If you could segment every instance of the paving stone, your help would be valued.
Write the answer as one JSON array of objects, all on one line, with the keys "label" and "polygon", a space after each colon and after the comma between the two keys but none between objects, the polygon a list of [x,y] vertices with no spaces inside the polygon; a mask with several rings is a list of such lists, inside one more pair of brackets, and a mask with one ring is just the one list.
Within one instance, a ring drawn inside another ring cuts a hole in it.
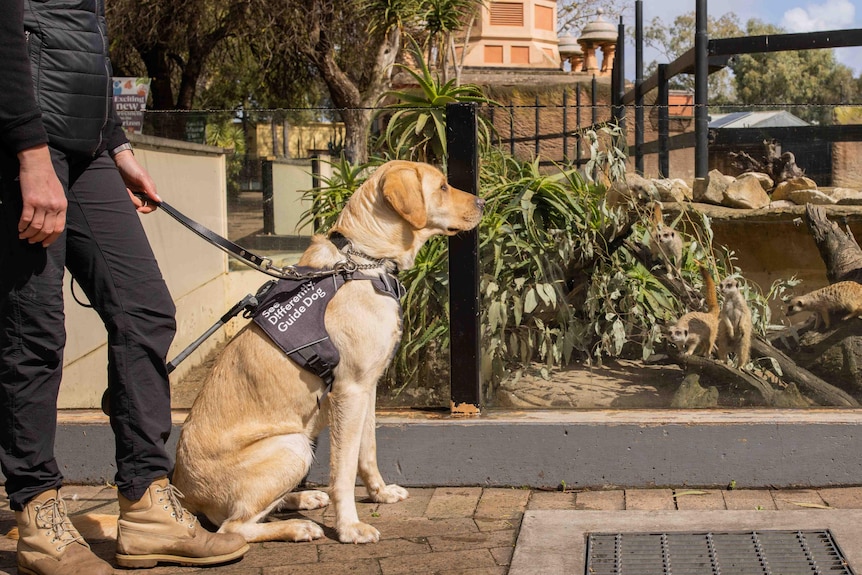
[{"label": "paving stone", "polygon": [[583,510],[593,510],[616,511],[625,509],[625,492],[622,490],[612,490],[608,491],[585,491],[576,493],[576,509]]},{"label": "paving stone", "polygon": [[379,562],[383,575],[414,575],[418,573],[429,574],[445,570],[452,570],[456,565],[459,570],[486,568],[497,568],[496,562],[490,552],[486,549],[475,550],[433,553],[422,557],[422,562],[417,562],[414,556],[380,559]]},{"label": "paving stone", "polygon": [[520,517],[507,519],[490,519],[476,518],[474,522],[480,531],[487,532],[514,529],[519,529],[523,516],[518,516]]},{"label": "paving stone", "polygon": [[435,489],[424,515],[431,519],[437,519],[461,517],[472,517],[476,509],[482,493],[482,488],[456,488],[443,487]]},{"label": "paving stone", "polygon": [[828,507],[816,490],[808,489],[801,489],[799,490],[783,490],[773,493],[773,498],[776,504],[777,510],[797,510],[811,508],[816,508],[819,506]]},{"label": "paving stone", "polygon": [[576,494],[573,492],[551,491],[534,491],[531,494],[527,507],[528,510],[572,510],[576,509]]},{"label": "paving stone", "polygon": [[254,544],[240,562],[247,567],[263,567],[285,565],[290,565],[298,563],[311,563],[316,564],[318,560],[318,550],[314,544],[302,544],[287,542],[267,542],[271,543],[265,547],[260,544]]},{"label": "paving stone", "polygon": [[514,546],[518,532],[515,529],[484,532],[446,535],[429,537],[428,542],[434,552],[454,551],[483,548],[488,549],[507,546]]},{"label": "paving stone", "polygon": [[757,489],[743,489],[739,490],[727,490],[722,492],[727,510],[739,510],[746,511],[759,509],[766,510],[776,510],[777,507],[770,491]]},{"label": "paving stone", "polygon": [[[381,575],[381,570],[378,561],[374,559],[359,560],[340,563],[324,563],[312,566],[304,565],[269,567],[262,570],[262,575],[377,575]],[[215,572],[210,575],[221,575],[221,573]]]},{"label": "paving stone", "polygon": [[507,547],[501,547],[489,549],[491,553],[498,565],[511,565],[511,560],[514,552],[515,546],[515,543]]},{"label": "paving stone", "polygon": [[457,518],[433,520],[425,518],[411,518],[407,519],[382,519],[373,524],[381,532],[381,539],[429,537],[457,533],[475,533],[479,531],[475,522],[469,518]]},{"label": "paving stone", "polygon": [[380,504],[377,509],[377,512],[381,518],[420,517],[425,515],[427,508],[435,490],[434,488],[408,488],[409,497],[405,500],[392,504]]},{"label": "paving stone", "polygon": [[489,488],[483,491],[474,515],[476,518],[489,519],[515,519],[520,517],[525,510],[530,497],[530,490]]},{"label": "paving stone", "polygon": [[844,509],[862,509],[862,487],[848,487],[844,488],[826,488],[817,490],[820,496],[829,507]]},{"label": "paving stone", "polygon": [[445,570],[437,572],[437,575],[506,575],[509,568],[502,566],[488,568],[468,569]]},{"label": "paving stone", "polygon": [[656,510],[674,510],[675,506],[672,489],[627,489],[625,492],[625,510],[632,510],[649,511]]},{"label": "paving stone", "polygon": [[721,491],[715,490],[678,489],[674,491],[677,510],[726,510],[725,502]]},{"label": "paving stone", "polygon": [[432,552],[432,547],[426,543],[399,538],[388,540],[382,540],[378,543],[357,545],[328,545],[319,547],[319,556],[320,562],[331,562],[348,560],[353,561],[361,559],[426,554]]}]

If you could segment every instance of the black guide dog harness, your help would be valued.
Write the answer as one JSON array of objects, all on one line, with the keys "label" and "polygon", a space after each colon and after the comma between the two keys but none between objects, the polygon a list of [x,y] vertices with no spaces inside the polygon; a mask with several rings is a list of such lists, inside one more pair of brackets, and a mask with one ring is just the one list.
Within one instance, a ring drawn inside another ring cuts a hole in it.
[{"label": "black guide dog harness", "polygon": [[318,407],[331,390],[334,379],[333,371],[340,361],[340,354],[333,344],[325,327],[324,318],[326,308],[337,290],[349,281],[365,280],[370,281],[377,292],[391,297],[398,302],[400,312],[400,299],[407,291],[394,275],[384,272],[372,275],[357,271],[342,271],[321,277],[314,275],[319,271],[312,268],[295,267],[299,275],[308,274],[304,279],[286,279],[270,280],[257,291],[256,298],[259,304],[252,314],[253,319],[282,351],[301,367],[310,371],[322,379],[325,385],[324,392],[318,399]]}]

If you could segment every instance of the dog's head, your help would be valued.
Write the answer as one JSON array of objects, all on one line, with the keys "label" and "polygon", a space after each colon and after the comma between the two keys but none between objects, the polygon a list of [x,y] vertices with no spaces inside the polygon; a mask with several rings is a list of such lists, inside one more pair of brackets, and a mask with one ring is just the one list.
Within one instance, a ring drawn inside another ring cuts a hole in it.
[{"label": "dog's head", "polygon": [[429,164],[405,161],[390,161],[378,168],[372,175],[353,195],[333,228],[355,243],[357,248],[374,257],[394,259],[403,270],[411,266],[417,252],[429,237],[436,235],[452,235],[475,228],[481,219],[484,201],[476,196],[450,186],[442,172]]}]

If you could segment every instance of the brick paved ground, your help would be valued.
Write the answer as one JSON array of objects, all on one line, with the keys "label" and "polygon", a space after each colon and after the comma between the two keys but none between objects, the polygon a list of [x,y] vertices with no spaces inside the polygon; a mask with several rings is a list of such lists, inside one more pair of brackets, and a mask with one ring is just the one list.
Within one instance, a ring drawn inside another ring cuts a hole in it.
[{"label": "brick paved ground", "polygon": [[[527,510],[723,510],[766,510],[838,508],[862,509],[862,487],[835,488],[814,490],[739,490],[643,489],[567,492],[550,492],[522,489],[464,487],[410,488],[410,499],[394,505],[381,505],[365,502],[362,488],[356,489],[360,519],[376,526],[381,532],[381,542],[368,545],[344,545],[335,540],[331,508],[283,517],[306,517],[324,525],[325,538],[311,543],[256,543],[243,560],[232,565],[206,569],[163,566],[148,570],[125,570],[127,574],[174,575],[206,572],[212,575],[401,575],[506,575],[523,514]],[[115,492],[112,487],[86,487],[68,486],[62,491],[72,513],[116,513]],[[0,573],[15,573],[15,541],[0,537]],[[112,562],[114,541],[93,542],[94,551]],[[12,514],[5,505],[0,512],[0,531],[5,534],[15,524]]]}]

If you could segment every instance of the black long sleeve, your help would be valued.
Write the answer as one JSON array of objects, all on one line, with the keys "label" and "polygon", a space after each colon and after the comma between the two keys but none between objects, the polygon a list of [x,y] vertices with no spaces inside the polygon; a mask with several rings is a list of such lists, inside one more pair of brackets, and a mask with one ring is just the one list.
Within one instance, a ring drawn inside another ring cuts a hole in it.
[{"label": "black long sleeve", "polygon": [[0,5],[0,143],[7,152],[14,153],[49,141],[41,119],[41,112],[36,102],[32,81],[23,23],[24,0],[1,0]]}]

